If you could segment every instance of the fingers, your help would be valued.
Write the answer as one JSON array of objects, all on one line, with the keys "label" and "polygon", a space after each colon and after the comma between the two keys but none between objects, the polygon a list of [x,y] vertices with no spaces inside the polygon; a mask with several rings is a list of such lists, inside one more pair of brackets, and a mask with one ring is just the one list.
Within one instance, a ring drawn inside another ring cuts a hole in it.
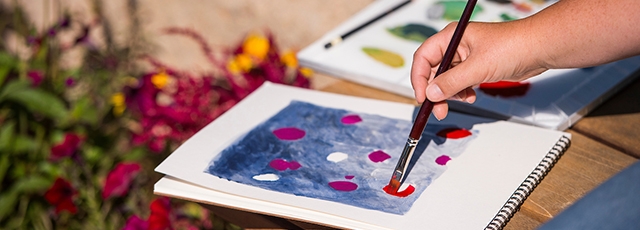
[{"label": "fingers", "polygon": [[461,100],[470,103],[474,102],[476,97],[475,92],[470,87],[481,83],[484,78],[480,75],[474,75],[473,68],[465,62],[464,62],[454,68],[450,69],[437,78],[433,79],[428,85],[425,93],[427,98],[432,101],[442,101],[451,98]]},{"label": "fingers", "polygon": [[452,33],[449,25],[443,31],[434,35],[421,44],[421,46],[414,52],[411,74],[411,81],[415,96],[417,102],[422,103],[426,97],[424,89],[426,89],[429,81],[434,75],[438,66],[441,62],[449,40]]}]

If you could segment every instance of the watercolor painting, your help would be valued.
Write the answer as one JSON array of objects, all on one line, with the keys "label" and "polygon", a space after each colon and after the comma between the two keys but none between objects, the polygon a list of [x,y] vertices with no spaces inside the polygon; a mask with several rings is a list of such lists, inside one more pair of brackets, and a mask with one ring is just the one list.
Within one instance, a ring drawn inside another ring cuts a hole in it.
[{"label": "watercolor painting", "polygon": [[254,128],[223,150],[212,160],[204,172],[228,180],[269,190],[345,204],[367,209],[400,215],[406,213],[421,194],[434,181],[446,171],[448,162],[455,160],[478,135],[478,130],[469,130],[448,125],[429,124],[410,164],[407,178],[398,192],[385,190],[412,125],[411,121],[387,118],[382,116],[324,107],[300,101],[292,101],[289,105],[267,120]]}]

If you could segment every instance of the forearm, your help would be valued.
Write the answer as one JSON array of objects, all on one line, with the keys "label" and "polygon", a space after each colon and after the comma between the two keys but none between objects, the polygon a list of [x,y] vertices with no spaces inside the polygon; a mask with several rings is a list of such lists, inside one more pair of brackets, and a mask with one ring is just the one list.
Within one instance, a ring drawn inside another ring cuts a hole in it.
[{"label": "forearm", "polygon": [[532,51],[542,65],[547,68],[568,68],[585,67],[597,65],[640,54],[640,0],[560,0],[560,1],[537,14],[519,22],[527,25],[519,27],[523,33],[535,33],[535,36],[530,36],[531,47],[539,47]]}]

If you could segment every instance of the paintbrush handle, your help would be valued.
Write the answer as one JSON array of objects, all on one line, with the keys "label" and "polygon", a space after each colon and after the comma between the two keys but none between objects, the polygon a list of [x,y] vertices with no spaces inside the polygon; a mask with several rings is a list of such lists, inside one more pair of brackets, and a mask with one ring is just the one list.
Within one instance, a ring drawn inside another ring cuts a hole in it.
[{"label": "paintbrush handle", "polygon": [[[451,40],[444,55],[441,63],[434,77],[435,78],[449,69],[465,30],[469,22],[477,1],[478,0],[469,0],[467,3],[455,30]],[[434,103],[426,99],[425,99],[420,108],[413,125],[409,137],[414,139],[419,140],[426,125],[433,108]]]}]

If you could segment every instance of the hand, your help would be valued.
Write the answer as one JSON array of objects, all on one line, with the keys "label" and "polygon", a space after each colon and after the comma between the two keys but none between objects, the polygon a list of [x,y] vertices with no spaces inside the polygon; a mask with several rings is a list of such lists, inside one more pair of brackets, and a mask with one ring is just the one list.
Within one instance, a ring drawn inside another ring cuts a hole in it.
[{"label": "hand", "polygon": [[516,21],[503,23],[470,23],[463,36],[452,63],[452,68],[434,79],[435,74],[440,64],[455,29],[456,23],[451,23],[440,32],[427,39],[414,53],[411,75],[412,84],[417,102],[421,103],[427,98],[434,103],[433,113],[438,120],[446,117],[448,110],[448,105],[445,100],[450,99],[473,103],[476,98],[476,94],[472,87],[484,82],[494,82],[502,80],[519,81],[539,74],[547,70],[539,60],[545,56],[543,49],[534,49],[535,42],[527,36],[526,21]]}]

